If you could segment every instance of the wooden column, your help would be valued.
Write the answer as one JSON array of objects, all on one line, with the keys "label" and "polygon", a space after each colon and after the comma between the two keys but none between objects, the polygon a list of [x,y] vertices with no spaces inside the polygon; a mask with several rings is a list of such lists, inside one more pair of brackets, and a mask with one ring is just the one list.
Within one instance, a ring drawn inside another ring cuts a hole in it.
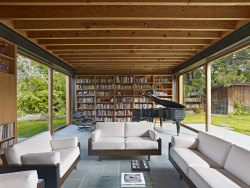
[{"label": "wooden column", "polygon": [[72,115],[71,117],[72,111],[72,93],[71,95],[72,91],[72,77],[68,76],[66,76],[66,123],[67,125],[72,124]]},{"label": "wooden column", "polygon": [[183,102],[183,75],[179,75],[178,78],[178,102],[181,104],[183,104],[184,100]]},{"label": "wooden column", "polygon": [[206,131],[209,132],[210,132],[211,124],[211,62],[210,62],[208,63],[207,63],[205,67],[206,71]]},{"label": "wooden column", "polygon": [[51,134],[53,134],[53,68],[49,67],[48,70],[48,93],[49,91],[48,96],[48,127]]}]

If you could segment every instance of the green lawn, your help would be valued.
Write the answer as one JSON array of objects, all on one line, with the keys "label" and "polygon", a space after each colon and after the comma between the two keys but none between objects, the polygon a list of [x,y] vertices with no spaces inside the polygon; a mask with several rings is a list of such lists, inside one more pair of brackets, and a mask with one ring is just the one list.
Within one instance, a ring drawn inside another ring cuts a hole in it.
[{"label": "green lawn", "polygon": [[[212,115],[212,125],[213,125],[221,127],[225,126],[226,127],[230,127],[234,128],[232,130],[237,132],[245,134],[250,136],[250,116],[229,115]],[[182,122],[185,124],[205,124],[205,115],[186,115],[185,120]],[[222,125],[223,124],[225,125]],[[233,126],[230,126],[231,125]]]},{"label": "green lawn", "polygon": [[[31,121],[29,122],[19,122],[17,127],[18,133],[18,138],[25,138],[30,137],[41,132],[49,130],[48,129],[48,121]],[[61,119],[57,120],[53,120],[53,124],[54,129],[55,129],[61,126],[66,124],[66,119]]]}]

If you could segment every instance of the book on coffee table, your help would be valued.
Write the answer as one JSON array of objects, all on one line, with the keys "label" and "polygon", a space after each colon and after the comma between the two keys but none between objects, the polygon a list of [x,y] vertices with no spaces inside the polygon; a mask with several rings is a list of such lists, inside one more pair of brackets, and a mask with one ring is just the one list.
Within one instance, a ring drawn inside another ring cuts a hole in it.
[{"label": "book on coffee table", "polygon": [[145,180],[143,174],[144,173],[122,173],[121,176],[121,187],[145,187]]},{"label": "book on coffee table", "polygon": [[150,168],[148,162],[145,160],[132,160],[131,163],[131,167],[132,171],[150,171]]}]

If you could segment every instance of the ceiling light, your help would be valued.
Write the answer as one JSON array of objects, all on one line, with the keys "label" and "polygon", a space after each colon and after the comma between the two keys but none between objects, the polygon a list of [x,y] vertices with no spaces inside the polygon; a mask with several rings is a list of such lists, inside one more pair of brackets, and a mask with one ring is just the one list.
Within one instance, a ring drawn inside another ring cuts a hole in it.
[{"label": "ceiling light", "polygon": [[145,21],[144,23],[144,26],[145,28],[149,26],[148,25]]},{"label": "ceiling light", "polygon": [[93,23],[93,27],[95,27],[96,29],[97,25],[96,23],[95,23]]}]

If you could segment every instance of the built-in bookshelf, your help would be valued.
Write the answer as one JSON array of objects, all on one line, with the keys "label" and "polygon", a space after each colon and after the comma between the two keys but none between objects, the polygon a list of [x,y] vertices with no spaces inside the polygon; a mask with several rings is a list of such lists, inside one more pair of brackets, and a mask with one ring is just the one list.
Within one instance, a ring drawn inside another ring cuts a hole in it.
[{"label": "built-in bookshelf", "polygon": [[16,45],[4,39],[0,38],[0,95],[0,104],[1,108],[0,109],[0,154],[3,154],[3,149],[12,145],[16,142],[17,137],[17,133],[16,129],[17,125],[17,106],[16,73]]},{"label": "built-in bookshelf", "polygon": [[91,118],[96,121],[119,122],[128,121],[132,121],[132,117],[135,109],[147,109],[160,107],[158,105],[144,97],[143,95],[147,93],[155,94],[162,99],[167,100],[173,100],[172,91],[173,86],[172,79],[172,75],[76,75],[76,111],[83,111],[85,116]]},{"label": "built-in bookshelf", "polygon": [[[186,98],[185,98],[186,114],[194,114],[199,113],[199,111],[204,109],[204,104],[203,95],[201,93],[197,92],[190,92],[192,93],[188,93]],[[196,110],[199,109],[200,109],[200,110]]]}]

